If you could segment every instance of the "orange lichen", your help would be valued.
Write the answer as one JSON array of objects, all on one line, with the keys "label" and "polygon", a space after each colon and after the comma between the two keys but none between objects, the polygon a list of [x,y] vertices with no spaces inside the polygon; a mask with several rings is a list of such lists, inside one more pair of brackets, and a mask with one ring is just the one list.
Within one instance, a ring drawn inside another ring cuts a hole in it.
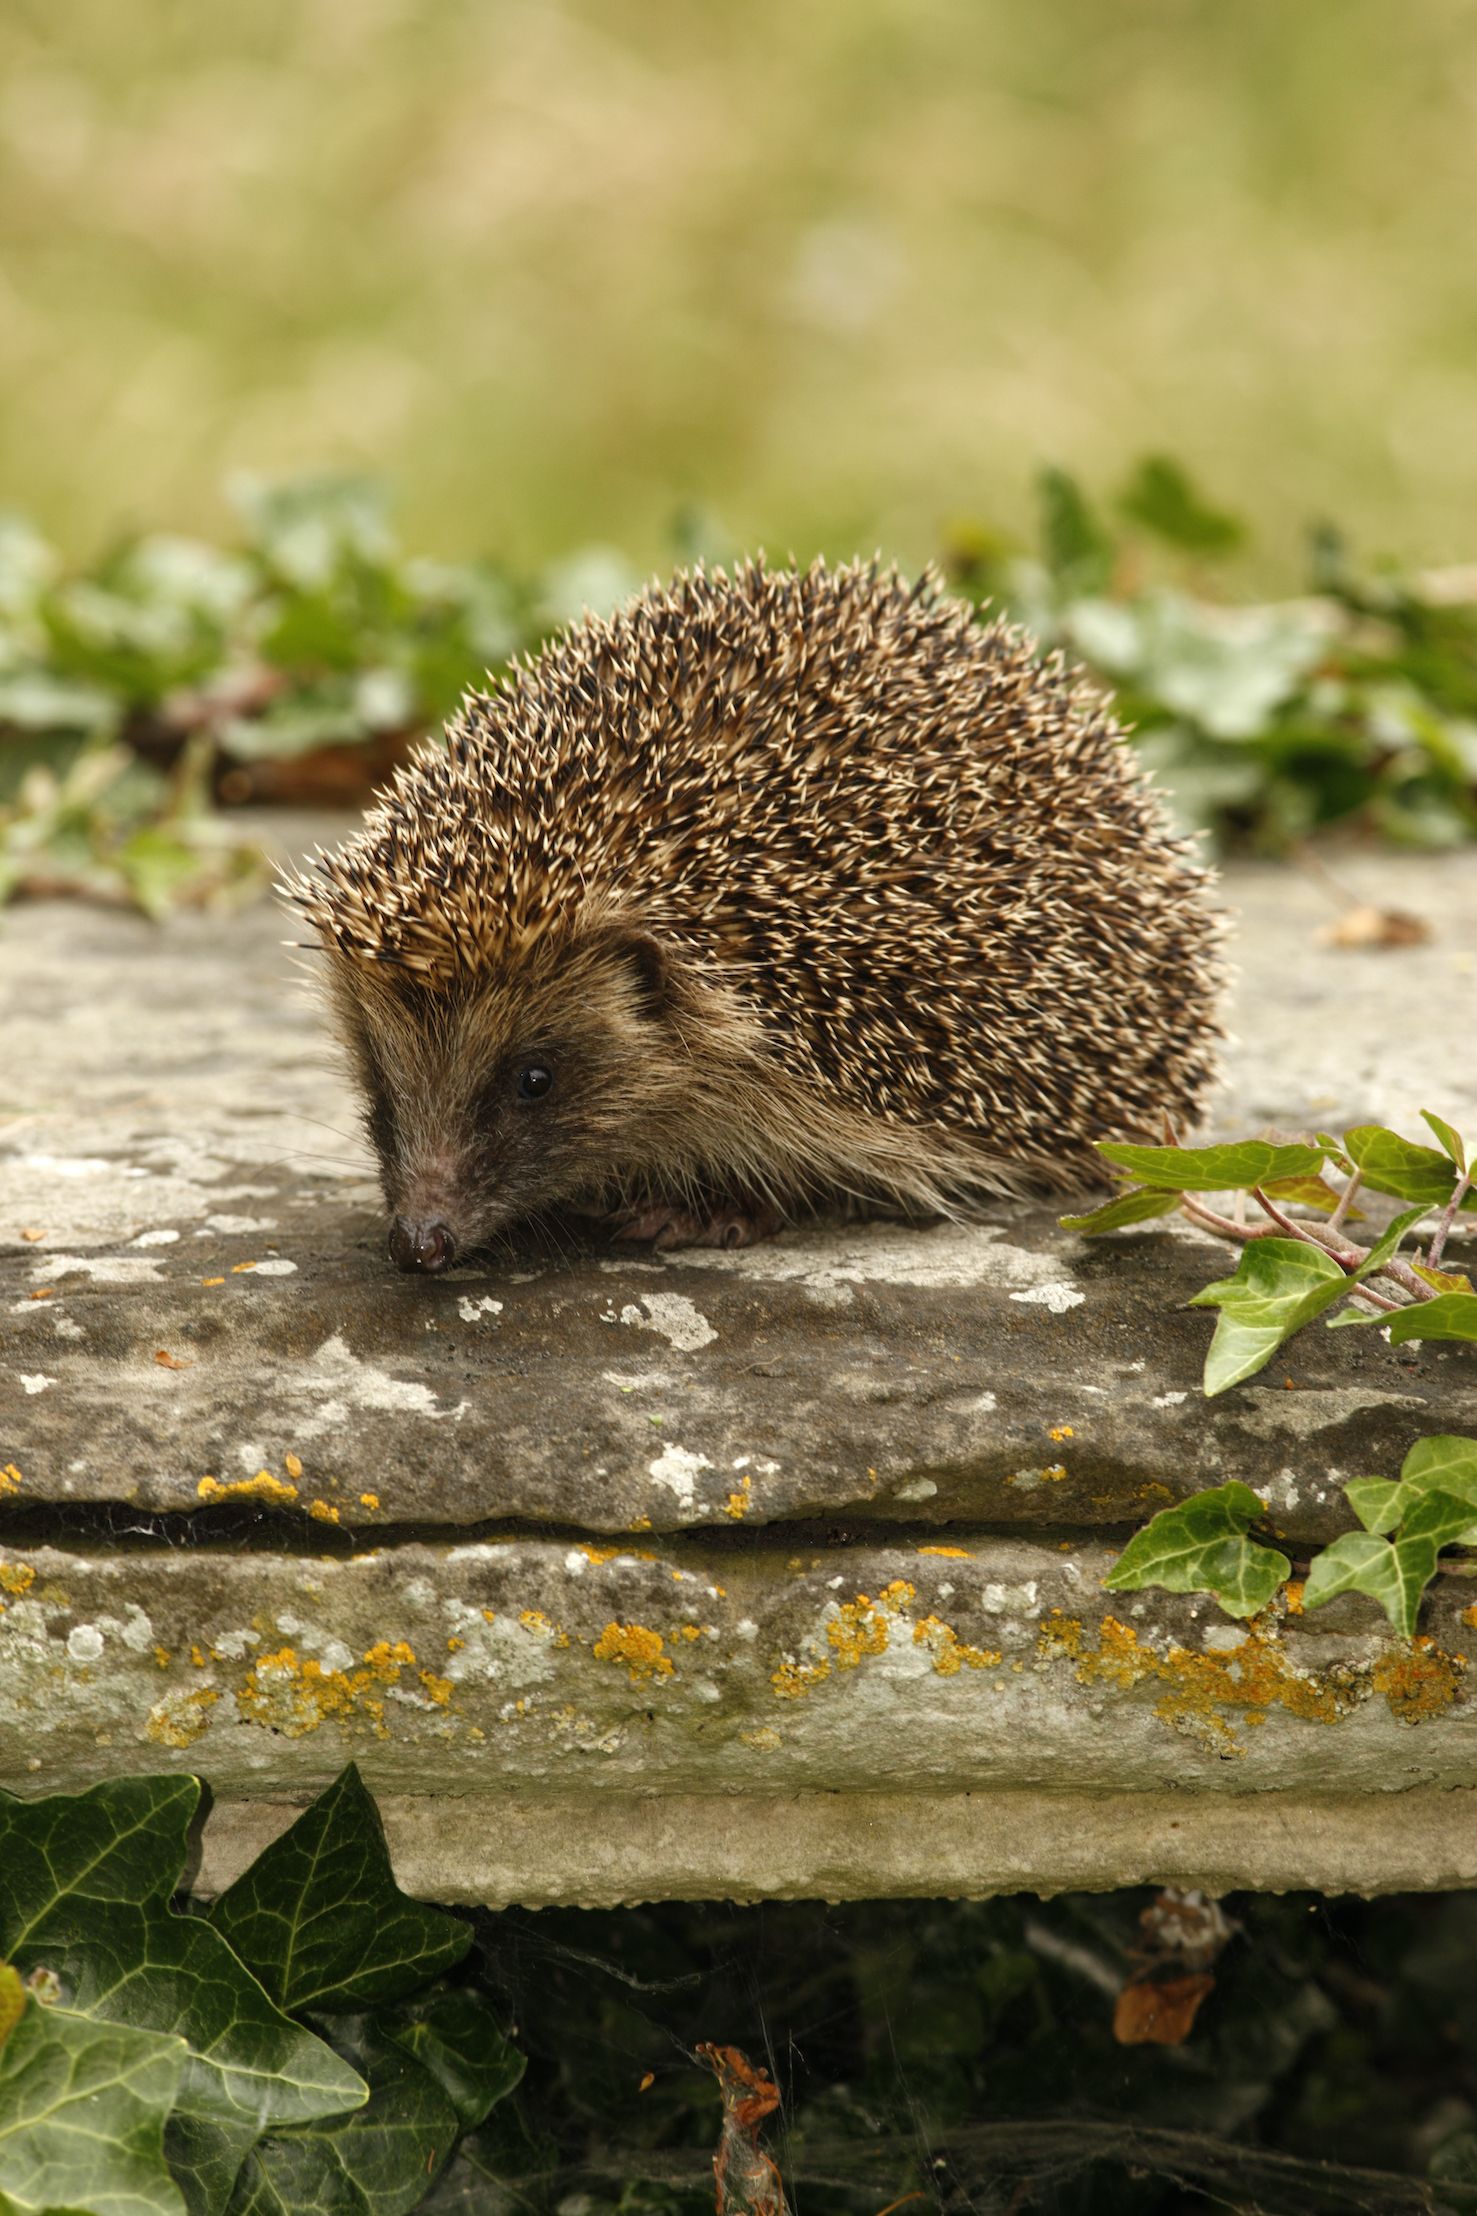
[{"label": "orange lichen", "polygon": [[208,1502],[229,1499],[259,1499],[278,1505],[290,1505],[298,1500],[297,1487],[262,1469],[253,1478],[231,1481],[221,1481],[210,1475],[201,1478],[197,1486],[197,1498]]},{"label": "orange lichen", "polygon": [[303,1474],[303,1465],[299,1457],[291,1451],[284,1452],[283,1463],[288,1478],[294,1481],[299,1480]]},{"label": "orange lichen", "polygon": [[624,1550],[618,1547],[600,1547],[592,1543],[582,1543],[574,1550],[583,1555],[593,1566],[599,1566],[619,1557]]},{"label": "orange lichen", "polygon": [[168,1667],[172,1659],[170,1652],[161,1645],[156,1644],[153,1649],[153,1654],[156,1664],[161,1670]]},{"label": "orange lichen", "polygon": [[439,1706],[444,1706],[450,1703],[453,1690],[452,1681],[446,1677],[437,1675],[426,1669],[422,1669],[419,1673],[420,1682],[431,1700]]},{"label": "orange lichen", "polygon": [[836,1667],[849,1670],[859,1665],[864,1656],[884,1653],[889,1643],[888,1621],[914,1598],[915,1588],[903,1579],[891,1581],[874,1601],[866,1594],[859,1594],[854,1601],[838,1605],[835,1618],[827,1627],[827,1641],[836,1653]]},{"label": "orange lichen", "polygon": [[166,1695],[151,1708],[144,1729],[147,1737],[157,1743],[177,1749],[186,1748],[200,1738],[209,1726],[209,1711],[220,1699],[219,1691],[203,1687],[188,1693],[181,1690]]},{"label": "orange lichen", "polygon": [[1477,1630],[1477,1602],[1470,1605],[1461,1612],[1460,1620],[1467,1628]]},{"label": "orange lichen", "polygon": [[363,1492],[358,1496],[360,1505],[371,1512],[377,1512],[380,1507],[380,1497],[374,1492]]},{"label": "orange lichen", "polygon": [[729,1492],[724,1503],[724,1513],[734,1520],[741,1520],[747,1515],[751,1502],[752,1479],[746,1474],[735,1490]]},{"label": "orange lichen", "polygon": [[210,1288],[223,1286],[226,1281],[224,1277],[208,1277],[200,1281],[203,1287]]},{"label": "orange lichen", "polygon": [[1467,1666],[1465,1658],[1446,1653],[1428,1636],[1417,1636],[1409,1648],[1384,1654],[1373,1665],[1371,1676],[1374,1689],[1385,1698],[1392,1714],[1400,1721],[1414,1725],[1443,1713],[1456,1699]]},{"label": "orange lichen", "polygon": [[982,1649],[961,1641],[953,1628],[936,1616],[930,1615],[919,1620],[913,1630],[914,1643],[928,1647],[932,1651],[934,1671],[943,1677],[957,1674],[961,1668],[979,1669],[999,1667],[1003,1657],[999,1651]]},{"label": "orange lichen", "polygon": [[0,1563],[0,1587],[15,1597],[20,1597],[27,1593],[35,1580],[36,1573],[33,1565]]},{"label": "orange lichen", "polygon": [[1075,1436],[1074,1429],[1071,1425],[1063,1424],[1050,1427],[1047,1435],[1053,1442],[1058,1443]]},{"label": "orange lichen", "polygon": [[316,1498],[309,1503],[309,1512],[315,1519],[336,1524],[340,1522],[340,1511],[337,1507],[321,1499]]},{"label": "orange lichen", "polygon": [[675,1666],[666,1654],[663,1635],[645,1626],[611,1621],[594,1644],[593,1653],[598,1660],[615,1662],[628,1668],[632,1684],[671,1677]]},{"label": "orange lichen", "polygon": [[652,1527],[650,1517],[644,1515],[633,1519],[627,1527],[631,1532],[642,1532],[649,1531]]},{"label": "orange lichen", "polygon": [[789,1699],[801,1698],[831,1674],[831,1665],[828,1660],[822,1659],[812,1664],[804,1664],[786,1660],[772,1673],[771,1682],[777,1697]]},{"label": "orange lichen", "polygon": [[251,1260],[232,1265],[232,1274],[241,1274],[256,1270],[257,1265],[256,1260]]},{"label": "orange lichen", "polygon": [[680,1635],[685,1641],[692,1642],[696,1641],[702,1636],[701,1629],[697,1624],[687,1623],[680,1626]]},{"label": "orange lichen", "polygon": [[20,1488],[23,1482],[21,1471],[13,1461],[0,1468],[0,1496]]},{"label": "orange lichen", "polygon": [[938,1545],[921,1545],[916,1548],[917,1554],[955,1559],[973,1559],[972,1550],[956,1546]]},{"label": "orange lichen", "polygon": [[519,1620],[524,1629],[543,1635],[555,1648],[567,1648],[570,1644],[569,1635],[553,1623],[542,1610],[528,1609],[521,1612]]},{"label": "orange lichen", "polygon": [[362,1665],[349,1672],[327,1669],[314,1658],[301,1659],[290,1645],[256,1660],[235,1697],[243,1718],[290,1737],[304,1736],[328,1720],[347,1725],[363,1719],[378,1737],[388,1737],[382,1691],[399,1683],[405,1669],[415,1666],[415,1654],[406,1642],[380,1641],[365,1652]]},{"label": "orange lichen", "polygon": [[1056,1611],[1038,1634],[1038,1651],[1045,1660],[1072,1660],[1079,1684],[1111,1683],[1126,1692],[1148,1683],[1164,1688],[1153,1709],[1157,1719],[1222,1754],[1245,1752],[1230,1719],[1244,1722],[1251,1712],[1279,1709],[1308,1722],[1335,1723],[1358,1706],[1363,1695],[1360,1671],[1341,1664],[1317,1673],[1297,1669],[1277,1638],[1252,1627],[1235,1647],[1203,1654],[1173,1645],[1165,1655],[1141,1641],[1133,1628],[1110,1616],[1100,1623],[1096,1647],[1089,1645],[1081,1622]]}]

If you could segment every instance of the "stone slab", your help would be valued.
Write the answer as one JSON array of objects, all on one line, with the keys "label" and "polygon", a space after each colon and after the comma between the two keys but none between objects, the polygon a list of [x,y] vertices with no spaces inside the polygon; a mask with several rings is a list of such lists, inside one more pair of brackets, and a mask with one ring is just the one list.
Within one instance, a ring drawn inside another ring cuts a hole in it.
[{"label": "stone slab", "polygon": [[[399,1883],[416,1896],[463,1904],[613,1908],[653,1899],[970,1898],[1021,1892],[1099,1891],[1149,1884],[1199,1888],[1213,1895],[1242,1890],[1373,1894],[1477,1887],[1477,1792],[1421,1788],[1380,1800],[1361,1795],[1134,1793],[1047,1793],[1006,1789],[956,1793],[825,1793],[649,1796],[606,1794],[573,1807],[566,1796],[442,1798],[381,1795],[379,1805]],[[218,1803],[205,1827],[195,1890],[210,1896],[228,1885],[299,1812],[295,1802]]]},{"label": "stone slab", "polygon": [[1416,1648],[1395,1644],[1373,1603],[1350,1596],[1309,1617],[1278,1608],[1252,1631],[1202,1597],[1102,1592],[1112,1549],[956,1535],[947,1544],[714,1547],[685,1537],[638,1553],[544,1539],[439,1546],[412,1542],[338,1560],[223,1548],[86,1552],[7,1548],[0,1574],[0,1777],[70,1790],[114,1768],[200,1771],[224,1797],[315,1791],[353,1757],[375,1789],[412,1794],[623,1793],[988,1790],[1366,1794],[1477,1786],[1477,1712],[1468,1660],[1477,1643],[1465,1578],[1442,1577]]},{"label": "stone slab", "polygon": [[[604,1533],[787,1520],[1120,1527],[1170,1498],[1234,1474],[1263,1486],[1291,1537],[1311,1541],[1342,1525],[1340,1479],[1397,1462],[1414,1436],[1432,1428],[1477,1430],[1477,1367],[1463,1349],[1389,1350],[1375,1334],[1307,1332],[1261,1381],[1207,1406],[1197,1389],[1211,1319],[1181,1306],[1226,1255],[1186,1226],[1093,1246],[1056,1229],[1053,1209],[1005,1205],[979,1228],[810,1228],[743,1255],[644,1260],[535,1244],[443,1281],[405,1281],[383,1262],[381,1219],[351,1100],[327,1053],[316,1009],[292,979],[271,907],[154,925],[75,906],[44,903],[0,918],[0,1011],[8,1052],[0,1099],[0,1465],[16,1469],[6,1512],[41,1532],[50,1503],[208,1516],[243,1498],[292,1545],[310,1516],[362,1537],[531,1523]],[[1477,1064],[1451,1047],[1470,1022],[1477,937],[1477,869],[1457,856],[1357,858],[1344,871],[1357,895],[1432,916],[1430,945],[1390,952],[1339,952],[1316,943],[1331,908],[1320,882],[1282,870],[1237,870],[1226,878],[1239,980],[1222,1129],[1380,1118],[1416,1131],[1422,1104],[1477,1129]]]}]

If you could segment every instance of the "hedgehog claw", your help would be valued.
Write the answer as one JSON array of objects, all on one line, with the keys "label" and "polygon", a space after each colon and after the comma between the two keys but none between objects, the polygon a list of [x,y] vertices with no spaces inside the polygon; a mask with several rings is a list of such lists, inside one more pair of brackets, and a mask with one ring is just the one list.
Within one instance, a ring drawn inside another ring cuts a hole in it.
[{"label": "hedgehog claw", "polygon": [[611,1236],[618,1241],[649,1244],[653,1252],[669,1252],[688,1247],[708,1247],[731,1250],[747,1247],[776,1234],[783,1222],[778,1210],[764,1203],[750,1207],[728,1203],[705,1213],[676,1205],[657,1203],[616,1224]]}]

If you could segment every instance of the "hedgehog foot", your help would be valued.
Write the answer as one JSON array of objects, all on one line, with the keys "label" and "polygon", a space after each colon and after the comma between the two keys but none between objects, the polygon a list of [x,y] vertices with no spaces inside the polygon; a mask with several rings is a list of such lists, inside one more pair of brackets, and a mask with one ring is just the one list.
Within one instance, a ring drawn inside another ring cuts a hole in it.
[{"label": "hedgehog foot", "polygon": [[612,1233],[613,1240],[649,1244],[653,1251],[666,1252],[688,1247],[744,1248],[775,1235],[784,1222],[779,1210],[767,1203],[720,1203],[706,1211],[689,1209],[680,1204],[657,1201],[624,1220],[616,1219]]}]

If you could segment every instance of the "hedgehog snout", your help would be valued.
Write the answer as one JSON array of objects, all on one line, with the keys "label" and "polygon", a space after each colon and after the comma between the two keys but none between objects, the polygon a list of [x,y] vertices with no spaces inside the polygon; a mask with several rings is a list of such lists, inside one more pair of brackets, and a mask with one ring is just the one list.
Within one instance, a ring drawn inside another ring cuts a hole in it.
[{"label": "hedgehog snout", "polygon": [[414,1219],[396,1215],[391,1228],[388,1245],[390,1258],[403,1270],[432,1274],[444,1271],[453,1261],[456,1251],[456,1238],[449,1225],[439,1219]]}]

